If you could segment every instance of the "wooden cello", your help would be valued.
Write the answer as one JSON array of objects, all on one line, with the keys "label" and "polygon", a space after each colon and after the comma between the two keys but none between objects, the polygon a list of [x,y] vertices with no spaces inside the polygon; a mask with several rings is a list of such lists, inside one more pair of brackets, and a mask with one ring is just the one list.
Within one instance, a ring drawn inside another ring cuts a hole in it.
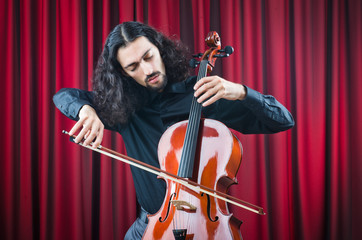
[{"label": "wooden cello", "polygon": [[[159,143],[158,154],[161,169],[172,174],[176,174],[180,177],[189,179],[199,184],[221,192],[226,193],[229,186],[236,183],[236,175],[240,165],[242,156],[242,147],[239,141],[224,124],[215,120],[201,118],[201,106],[194,97],[192,104],[188,121],[179,122],[170,127],[162,136]],[[240,226],[241,222],[230,213],[226,202],[199,191],[191,189],[171,180],[165,179],[167,186],[166,196],[160,209],[155,215],[149,215],[149,222],[142,239],[241,239]],[[220,39],[216,32],[210,32],[205,41],[210,48],[202,55],[197,80],[205,77],[211,71],[217,57],[226,56],[222,54]]]}]

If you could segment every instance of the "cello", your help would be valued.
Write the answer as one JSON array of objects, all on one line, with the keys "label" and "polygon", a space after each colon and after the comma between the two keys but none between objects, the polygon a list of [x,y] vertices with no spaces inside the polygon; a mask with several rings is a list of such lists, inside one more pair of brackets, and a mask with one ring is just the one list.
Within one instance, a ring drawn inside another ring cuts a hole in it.
[{"label": "cello", "polygon": [[[236,183],[236,175],[242,159],[242,147],[240,142],[223,123],[215,120],[201,118],[201,105],[193,96],[189,119],[175,124],[168,128],[161,137],[158,148],[158,155],[161,169],[184,179],[189,179],[203,186],[225,193],[229,186]],[[167,189],[163,204],[157,213],[148,216],[149,222],[142,239],[242,239],[240,231],[241,221],[234,217],[229,211],[226,202],[199,191],[191,189],[171,180],[166,179]],[[233,52],[231,46],[222,51],[220,37],[216,32],[210,32],[207,36],[205,41],[210,48],[202,55],[198,72],[197,81],[211,72],[217,57],[223,57]]]},{"label": "cello", "polygon": [[[241,144],[225,125],[217,121],[209,119],[201,119],[201,106],[194,97],[191,108],[189,120],[178,123],[172,126],[163,134],[159,143],[159,158],[161,169],[159,169],[100,146],[96,149],[80,144],[85,147],[153,173],[164,179],[168,185],[165,199],[161,208],[157,213],[149,217],[149,223],[143,238],[144,239],[241,239],[240,228],[241,222],[229,213],[226,201],[262,215],[264,214],[263,209],[235,198],[226,194],[227,188],[236,182],[235,176],[240,165],[242,154]],[[219,37],[216,32],[208,33],[206,41],[210,48],[202,55],[199,71],[198,80],[206,76],[207,72],[211,71],[217,57],[225,57],[232,53],[232,47],[227,47],[222,51]],[[71,140],[77,136],[72,135]]]}]

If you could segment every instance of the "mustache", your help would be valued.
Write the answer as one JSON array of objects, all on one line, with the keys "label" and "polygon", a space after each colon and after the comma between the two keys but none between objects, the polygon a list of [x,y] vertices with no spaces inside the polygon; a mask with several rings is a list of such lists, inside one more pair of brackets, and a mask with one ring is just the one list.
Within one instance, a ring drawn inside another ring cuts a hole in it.
[{"label": "mustache", "polygon": [[153,77],[161,74],[160,73],[159,71],[155,72],[151,73],[153,74],[147,75],[147,76],[145,80],[145,82],[148,82],[150,78],[154,78]]}]

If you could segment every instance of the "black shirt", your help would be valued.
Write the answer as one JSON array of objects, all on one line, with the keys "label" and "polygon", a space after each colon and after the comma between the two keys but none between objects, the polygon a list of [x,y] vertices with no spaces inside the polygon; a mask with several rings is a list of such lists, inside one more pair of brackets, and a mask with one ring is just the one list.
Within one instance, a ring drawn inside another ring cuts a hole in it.
[{"label": "black shirt", "polygon": [[[151,93],[150,101],[143,107],[133,115],[127,125],[116,125],[112,127],[105,125],[105,128],[119,132],[122,136],[129,156],[154,166],[159,167],[157,152],[157,148],[159,140],[165,130],[174,123],[187,119],[194,93],[193,88],[196,78],[192,76],[185,81],[179,83],[169,84],[162,93]],[[222,99],[207,107],[203,108],[202,112],[204,117],[218,120],[224,123],[228,127],[245,134],[268,133],[274,133],[288,129],[294,126],[294,121],[288,110],[273,97],[262,94],[247,87],[247,95],[245,99],[241,101],[231,101]],[[165,186],[164,181],[159,179],[154,175],[139,169],[135,167],[131,167],[134,183],[139,204],[148,212],[153,213],[158,211],[164,199],[165,191]],[[59,91],[53,98],[56,107],[65,115],[74,120],[78,120],[78,112],[83,105],[87,104],[92,106],[93,93],[88,91],[66,88]]]}]

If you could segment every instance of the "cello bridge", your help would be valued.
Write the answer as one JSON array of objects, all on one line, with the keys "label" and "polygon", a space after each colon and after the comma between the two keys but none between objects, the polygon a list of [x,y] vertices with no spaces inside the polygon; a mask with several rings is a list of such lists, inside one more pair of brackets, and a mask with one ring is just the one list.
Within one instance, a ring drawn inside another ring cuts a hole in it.
[{"label": "cello bridge", "polygon": [[171,200],[171,202],[175,207],[178,210],[191,211],[195,212],[197,208],[195,206],[188,202],[183,200]]}]

